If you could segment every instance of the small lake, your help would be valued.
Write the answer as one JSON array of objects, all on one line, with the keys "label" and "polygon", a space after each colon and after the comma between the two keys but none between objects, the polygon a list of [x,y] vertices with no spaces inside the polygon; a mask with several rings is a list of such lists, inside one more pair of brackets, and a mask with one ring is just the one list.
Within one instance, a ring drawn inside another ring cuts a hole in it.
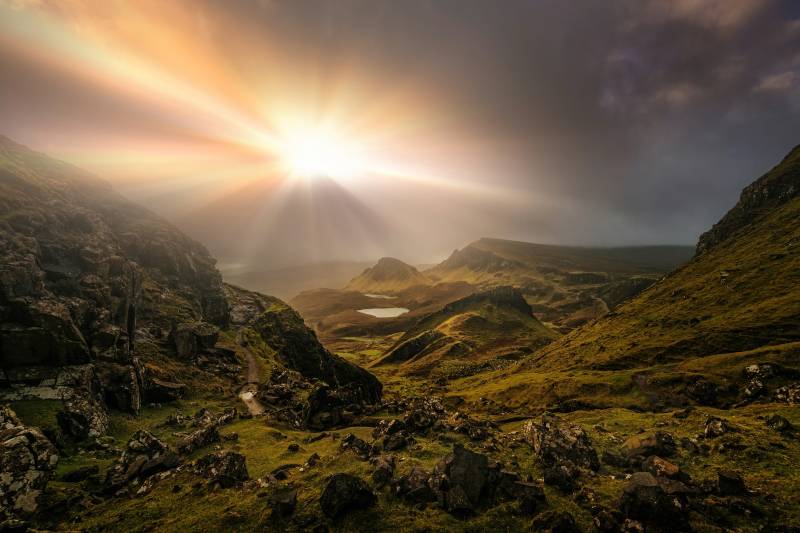
[{"label": "small lake", "polygon": [[396,317],[408,312],[410,310],[406,308],[396,307],[391,307],[389,308],[381,308],[361,309],[357,310],[358,312],[375,317],[380,318],[389,318]]},{"label": "small lake", "polygon": [[366,296],[371,298],[384,299],[393,299],[397,296],[393,296],[376,294],[362,293]]}]

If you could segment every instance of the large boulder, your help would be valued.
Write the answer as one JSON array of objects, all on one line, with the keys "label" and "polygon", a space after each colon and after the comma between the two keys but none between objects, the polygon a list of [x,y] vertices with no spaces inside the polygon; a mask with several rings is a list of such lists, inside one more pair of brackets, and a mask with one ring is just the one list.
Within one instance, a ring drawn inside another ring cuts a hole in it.
[{"label": "large boulder", "polygon": [[44,435],[36,428],[25,426],[11,409],[0,405],[0,518],[24,517],[37,511],[40,497],[55,469],[59,459],[56,449]]},{"label": "large boulder", "polygon": [[578,467],[597,471],[600,465],[597,454],[588,435],[582,427],[563,420],[556,416],[544,414],[539,424],[532,420],[525,424],[523,431],[526,440],[532,447],[541,464],[547,467],[559,465],[568,462]]},{"label": "large boulder", "polygon": [[197,430],[186,436],[178,447],[179,452],[183,454],[189,454],[201,448],[208,446],[213,443],[220,441],[220,437],[217,424],[215,423]]},{"label": "large boulder", "polygon": [[219,336],[219,329],[215,326],[211,324],[203,322],[178,323],[170,333],[170,339],[175,349],[179,359],[187,361],[193,361],[199,353],[214,348]]},{"label": "large boulder", "polygon": [[352,475],[338,472],[330,477],[320,498],[320,505],[324,514],[331,518],[337,518],[351,511],[365,509],[374,505],[377,500],[375,495],[366,483],[361,479]]},{"label": "large boulder", "polygon": [[677,446],[673,436],[669,433],[662,431],[658,431],[650,435],[644,435],[632,436],[624,442],[622,447],[625,453],[629,458],[642,457],[642,458],[653,455],[664,457],[670,457],[676,452]]}]

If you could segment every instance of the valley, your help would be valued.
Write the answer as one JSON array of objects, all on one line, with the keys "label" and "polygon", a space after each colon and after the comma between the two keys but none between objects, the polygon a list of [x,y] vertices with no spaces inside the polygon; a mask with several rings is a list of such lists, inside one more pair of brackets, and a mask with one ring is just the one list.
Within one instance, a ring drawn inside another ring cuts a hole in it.
[{"label": "valley", "polygon": [[[705,236],[691,259],[681,247],[569,248],[483,238],[424,271],[394,259],[382,259],[340,288],[303,291],[288,305],[275,298],[224,283],[207,251],[149,212],[122,199],[93,177],[6,140],[3,144],[2,388],[3,474],[4,527],[94,531],[279,530],[483,530],[489,528],[594,531],[776,530],[800,524],[796,497],[800,390],[800,253],[800,148],[743,192],[740,203]],[[35,463],[19,463],[15,456],[35,449]]]}]

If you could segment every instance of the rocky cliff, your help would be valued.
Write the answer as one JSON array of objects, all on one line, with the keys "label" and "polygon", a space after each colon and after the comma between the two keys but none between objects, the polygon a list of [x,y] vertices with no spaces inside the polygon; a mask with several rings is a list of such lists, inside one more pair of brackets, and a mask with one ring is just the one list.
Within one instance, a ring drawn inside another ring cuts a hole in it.
[{"label": "rocky cliff", "polygon": [[[230,327],[229,301],[214,260],[205,248],[156,215],[116,194],[109,184],[81,170],[28,149],[5,138],[0,138],[0,378],[4,391],[0,399],[42,398],[66,400],[62,428],[80,438],[105,432],[105,407],[137,412],[142,403],[173,399],[183,394],[186,385],[165,378],[149,360],[169,358],[181,365],[224,374],[234,381],[240,379],[236,350],[215,347],[220,331]],[[380,385],[370,374],[332,356],[312,337],[293,334],[306,328],[296,313],[284,321],[259,324],[262,335],[283,340],[287,366],[336,385],[371,377],[368,399],[380,398]]]},{"label": "rocky cliff", "polygon": [[708,231],[702,234],[699,239],[696,251],[697,255],[703,254],[718,244],[734,235],[740,230],[755,222],[775,208],[786,203],[792,199],[800,196],[800,146],[797,146],[775,167],[744,189],[737,204],[717,223]]}]

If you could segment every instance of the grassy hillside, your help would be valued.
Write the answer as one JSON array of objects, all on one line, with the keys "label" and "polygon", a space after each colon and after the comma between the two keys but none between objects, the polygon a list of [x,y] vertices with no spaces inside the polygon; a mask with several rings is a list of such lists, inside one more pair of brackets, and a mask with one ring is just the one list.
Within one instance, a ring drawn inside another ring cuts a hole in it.
[{"label": "grassy hillside", "polygon": [[514,360],[557,337],[557,334],[548,329],[532,315],[532,311],[519,292],[509,287],[505,287],[474,294],[448,304],[442,308],[419,319],[373,366],[397,365],[397,370],[402,374],[428,374],[435,370],[442,377],[458,372],[467,373],[465,366],[474,365],[499,357],[506,361]]}]

